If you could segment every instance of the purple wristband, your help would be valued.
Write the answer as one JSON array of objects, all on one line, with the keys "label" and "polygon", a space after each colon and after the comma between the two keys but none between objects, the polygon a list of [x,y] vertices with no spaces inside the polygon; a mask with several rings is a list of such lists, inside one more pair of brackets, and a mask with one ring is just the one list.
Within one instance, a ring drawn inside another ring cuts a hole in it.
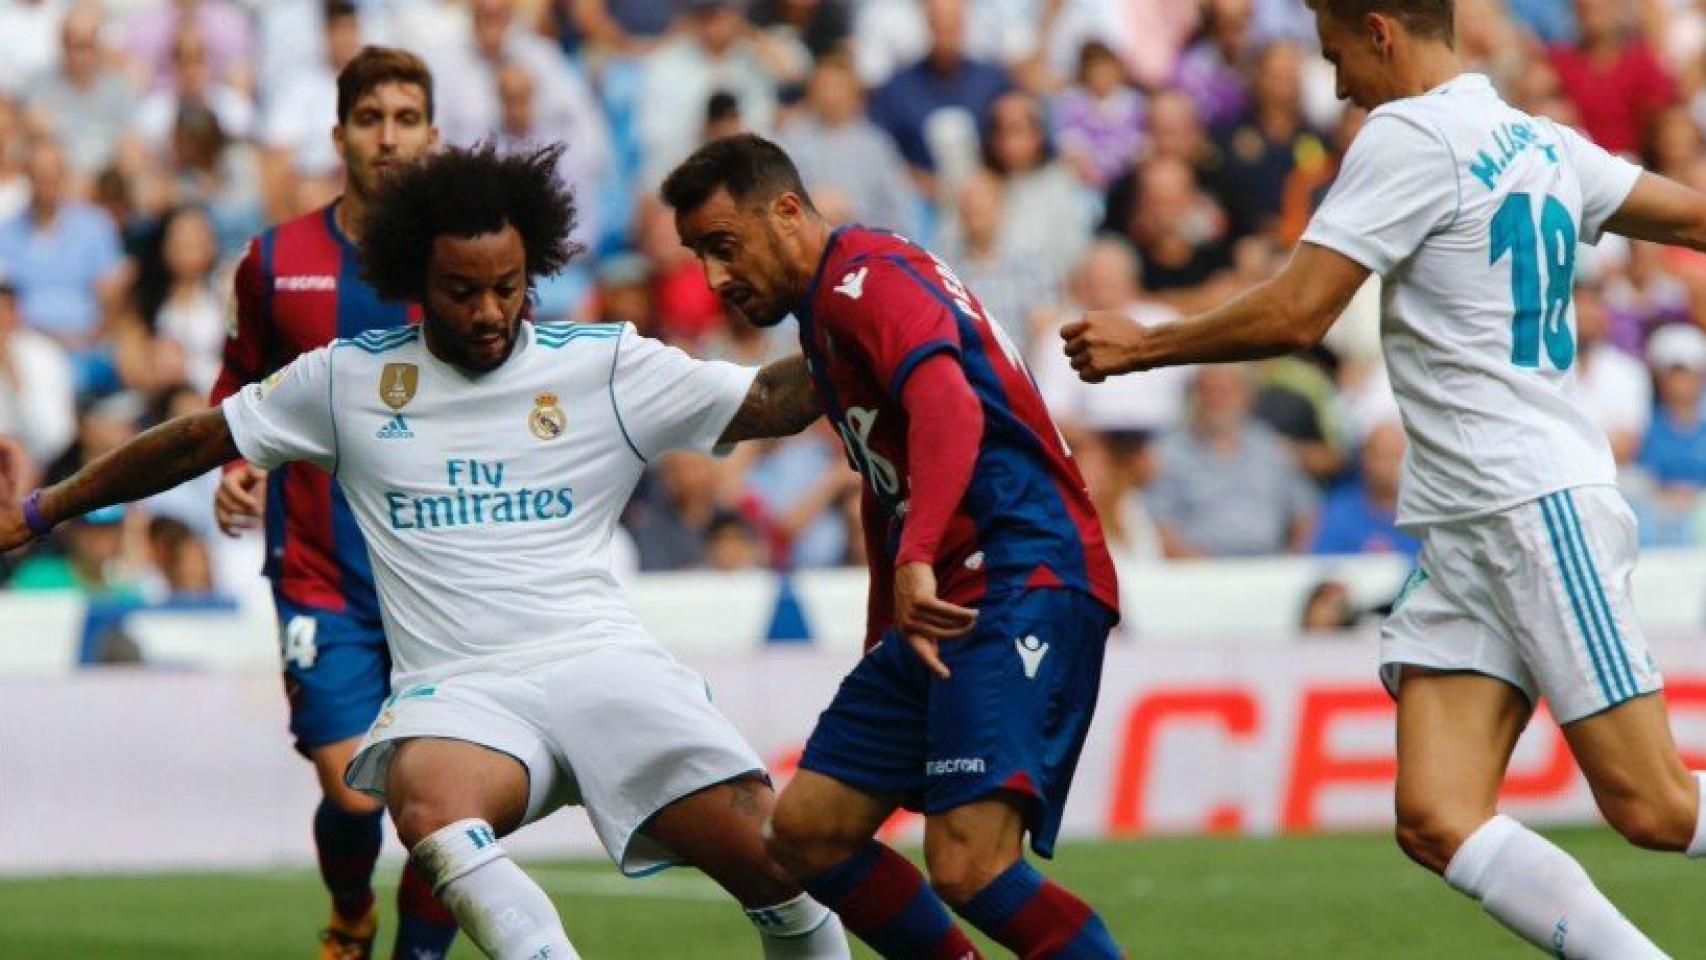
[{"label": "purple wristband", "polygon": [[39,538],[48,536],[52,533],[54,525],[46,520],[41,511],[40,502],[42,491],[38,489],[29,494],[22,503],[22,513],[26,526]]}]

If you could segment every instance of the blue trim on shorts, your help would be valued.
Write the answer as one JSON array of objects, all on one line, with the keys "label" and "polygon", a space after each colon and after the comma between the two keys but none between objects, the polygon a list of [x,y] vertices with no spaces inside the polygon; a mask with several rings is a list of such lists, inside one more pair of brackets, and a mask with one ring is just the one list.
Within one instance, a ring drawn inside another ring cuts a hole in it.
[{"label": "blue trim on shorts", "polygon": [[1571,524],[1569,517],[1571,510],[1565,499],[1565,491],[1554,495],[1553,504],[1565,545],[1575,565],[1576,587],[1580,594],[1590,622],[1596,631],[1611,681],[1612,692],[1608,699],[1611,704],[1619,703],[1633,695],[1633,684],[1627,683],[1619,665],[1606,622],[1609,618],[1596,602],[1592,584],[1596,577],[1592,571],[1586,543],[1578,527]]},{"label": "blue trim on shorts", "polygon": [[1604,616],[1609,633],[1608,646],[1615,652],[1630,698],[1640,692],[1639,687],[1628,660],[1627,650],[1617,626],[1589,545],[1587,541],[1574,502],[1573,493],[1566,489],[1563,494],[1571,523],[1573,527],[1590,575],[1590,582]]},{"label": "blue trim on shorts", "polygon": [[1552,498],[1551,494],[1539,501],[1551,543],[1574,615],[1589,653],[1604,696],[1608,702],[1615,702],[1619,699],[1613,692],[1598,645],[1596,630],[1590,628],[1575,583],[1572,559],[1566,556],[1558,531],[1561,520],[1555,525]]}]

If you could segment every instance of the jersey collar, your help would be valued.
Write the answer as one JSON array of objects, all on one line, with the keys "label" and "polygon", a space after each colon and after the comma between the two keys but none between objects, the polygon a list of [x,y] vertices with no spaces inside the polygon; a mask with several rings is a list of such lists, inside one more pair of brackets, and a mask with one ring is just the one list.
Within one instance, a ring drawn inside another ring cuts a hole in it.
[{"label": "jersey collar", "polygon": [[813,307],[821,281],[835,249],[843,235],[848,231],[859,228],[859,224],[846,224],[834,229],[829,236],[808,286],[804,300],[797,315],[797,319],[804,321],[808,319]]},{"label": "jersey collar", "polygon": [[353,258],[358,256],[358,250],[351,240],[338,226],[336,215],[336,211],[342,199],[341,197],[326,205],[323,213],[326,231],[339,245],[346,254]]},{"label": "jersey collar", "polygon": [[1462,92],[1477,91],[1489,91],[1493,89],[1491,81],[1486,75],[1474,72],[1463,72],[1428,91],[1422,96],[1442,95]]}]

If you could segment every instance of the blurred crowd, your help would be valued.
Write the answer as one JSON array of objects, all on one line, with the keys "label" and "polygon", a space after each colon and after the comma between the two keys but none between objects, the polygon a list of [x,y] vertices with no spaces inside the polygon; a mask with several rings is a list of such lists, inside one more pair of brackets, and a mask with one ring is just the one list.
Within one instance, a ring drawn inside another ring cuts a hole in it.
[{"label": "blurred crowd", "polygon": [[[1298,238],[1363,117],[1337,100],[1304,0],[107,0],[0,0],[0,430],[25,446],[45,480],[58,479],[154,422],[201,406],[220,364],[234,262],[255,232],[335,198],[342,174],[332,143],[336,72],[366,43],[396,44],[424,55],[437,76],[437,122],[447,143],[567,141],[561,174],[578,189],[583,257],[538,289],[537,320],[628,321],[699,356],[755,363],[797,350],[791,325],[760,332],[722,309],[654,194],[663,174],[705,139],[749,129],[777,138],[795,157],[820,209],[833,220],[894,229],[941,253],[1025,354],[1089,481],[1117,555],[1123,559],[1416,552],[1392,520],[1404,439],[1379,358],[1377,280],[1318,349],[1261,364],[1161,371],[1086,388],[1058,353],[1057,327],[1086,310],[1119,310],[1158,324],[1215,303],[1272,273]],[[1581,128],[1603,146],[1706,189],[1706,3],[1699,0],[1457,0],[1461,52],[1518,107]],[[1648,546],[1697,546],[1706,541],[1706,256],[1611,238],[1577,259],[1582,398],[1609,433]],[[679,454],[658,461],[625,517],[631,567],[642,570],[819,568],[861,562],[856,482],[827,427],[715,461]],[[134,509],[106,512],[74,526],[10,574],[13,585],[184,597],[216,590],[232,569],[211,520],[211,477]]]}]

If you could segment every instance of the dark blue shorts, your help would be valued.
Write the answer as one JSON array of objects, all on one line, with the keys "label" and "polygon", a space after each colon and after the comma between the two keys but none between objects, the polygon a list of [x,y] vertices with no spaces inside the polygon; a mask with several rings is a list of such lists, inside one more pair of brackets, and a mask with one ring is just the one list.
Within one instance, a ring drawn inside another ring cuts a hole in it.
[{"label": "dark blue shorts", "polygon": [[315,748],[366,734],[389,693],[390,658],[381,623],[369,619],[302,606],[275,595],[284,670],[284,685],[290,708],[290,729],[296,740],[296,749],[306,756]]},{"label": "dark blue shorts", "polygon": [[1115,614],[1088,595],[1066,589],[1040,589],[982,607],[977,628],[965,638],[941,643],[941,654],[952,675],[946,682],[934,676],[894,630],[847,675],[806,745],[800,766],[863,790],[900,796],[905,808],[936,815],[1007,789],[1032,798],[1028,822],[1033,850],[1043,857],[1051,856],[1072,776],[1094,712],[1106,642]]}]

